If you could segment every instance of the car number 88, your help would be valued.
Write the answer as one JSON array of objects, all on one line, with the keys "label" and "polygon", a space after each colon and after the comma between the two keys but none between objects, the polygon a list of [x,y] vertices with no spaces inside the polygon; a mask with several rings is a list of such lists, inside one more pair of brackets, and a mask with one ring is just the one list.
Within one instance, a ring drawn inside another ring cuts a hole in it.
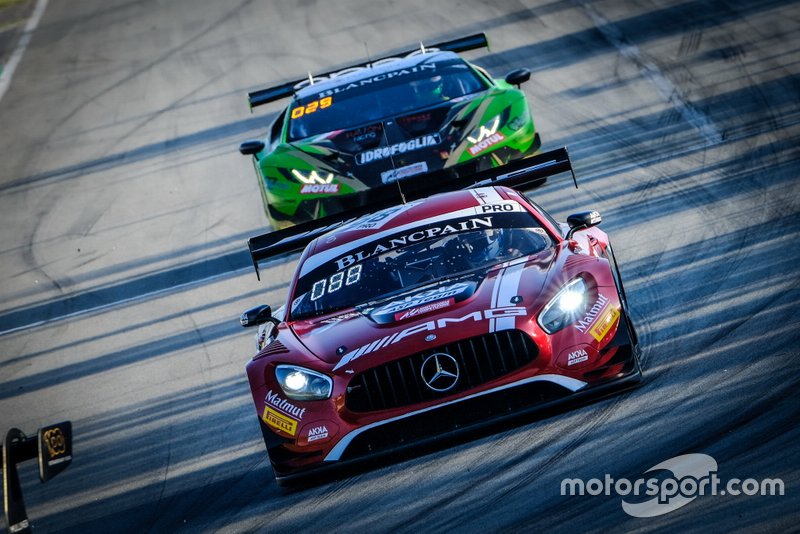
[{"label": "car number 88", "polygon": [[311,301],[315,301],[325,294],[330,294],[336,292],[344,285],[348,286],[357,283],[360,279],[362,268],[361,264],[350,267],[347,271],[341,271],[334,274],[328,278],[324,278],[314,283],[311,293]]}]

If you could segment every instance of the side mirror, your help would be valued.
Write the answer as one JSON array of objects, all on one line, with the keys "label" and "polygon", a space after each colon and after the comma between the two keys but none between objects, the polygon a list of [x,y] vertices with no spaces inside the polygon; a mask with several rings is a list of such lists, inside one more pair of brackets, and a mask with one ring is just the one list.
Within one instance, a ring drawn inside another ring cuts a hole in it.
[{"label": "side mirror", "polygon": [[571,239],[573,234],[577,231],[598,225],[602,222],[602,218],[598,212],[593,210],[593,211],[582,212],[570,215],[567,219],[567,224],[569,225],[570,229],[566,237],[567,239]]},{"label": "side mirror", "polygon": [[526,68],[520,68],[512,71],[508,73],[505,77],[505,81],[510,84],[515,85],[518,87],[523,83],[528,81],[531,75],[531,71]]},{"label": "side mirror", "polygon": [[241,143],[239,150],[242,155],[254,155],[264,150],[265,146],[264,142],[256,140],[252,140]]},{"label": "side mirror", "polygon": [[271,320],[272,320],[271,307],[268,305],[260,305],[248,310],[241,314],[240,321],[241,326],[246,328],[259,325]]}]

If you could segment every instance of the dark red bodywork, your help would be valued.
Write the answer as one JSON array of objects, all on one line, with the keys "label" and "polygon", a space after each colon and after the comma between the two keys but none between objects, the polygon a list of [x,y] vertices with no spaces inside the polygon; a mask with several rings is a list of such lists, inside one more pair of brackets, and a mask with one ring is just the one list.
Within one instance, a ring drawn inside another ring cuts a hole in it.
[{"label": "dark red bodywork", "polygon": [[[271,340],[246,366],[255,406],[276,476],[280,482],[317,468],[368,455],[434,435],[494,419],[505,414],[571,399],[598,386],[639,378],[635,334],[627,316],[616,268],[607,251],[608,236],[596,226],[577,232],[567,241],[565,225],[557,225],[519,192],[501,186],[440,194],[401,208],[377,225],[356,223],[315,240],[307,246],[298,263],[297,272],[315,256],[329,254],[332,249],[432,217],[495,202],[516,201],[532,214],[551,236],[556,245],[537,254],[492,266],[469,298],[459,302],[446,300],[385,324],[379,324],[352,308],[296,322],[289,316],[274,329]],[[591,289],[592,319],[548,335],[537,322],[543,307],[567,282],[580,275]],[[275,365],[288,363],[302,366],[331,376],[334,385],[331,397],[323,401],[289,401],[275,379]],[[464,386],[441,394],[418,390],[419,362],[436,351],[456,354],[464,370]],[[288,293],[291,303],[297,273]],[[275,421],[276,409],[285,420]]]}]

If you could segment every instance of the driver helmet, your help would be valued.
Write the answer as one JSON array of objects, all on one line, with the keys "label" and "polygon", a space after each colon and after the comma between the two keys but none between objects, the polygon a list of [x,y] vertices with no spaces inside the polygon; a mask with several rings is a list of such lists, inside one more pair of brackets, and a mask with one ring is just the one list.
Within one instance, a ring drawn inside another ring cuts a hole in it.
[{"label": "driver helmet", "polygon": [[431,77],[413,81],[410,83],[417,97],[427,99],[441,99],[443,94],[443,81],[442,76],[437,74],[437,75]]}]

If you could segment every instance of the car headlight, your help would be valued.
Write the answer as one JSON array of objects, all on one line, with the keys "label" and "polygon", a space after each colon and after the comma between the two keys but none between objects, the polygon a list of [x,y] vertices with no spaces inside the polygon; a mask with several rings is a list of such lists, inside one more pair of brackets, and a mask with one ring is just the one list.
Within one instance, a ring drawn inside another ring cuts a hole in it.
[{"label": "car headlight", "polygon": [[330,397],[332,390],[332,381],[330,377],[318,372],[304,368],[292,365],[278,365],[275,372],[277,380],[284,393],[289,399],[302,401],[313,400],[322,400]]},{"label": "car headlight", "polygon": [[493,135],[498,131],[501,121],[501,114],[495,116],[471,132],[469,136],[465,139],[474,145],[487,139]]},{"label": "car headlight", "polygon": [[297,180],[304,184],[312,185],[316,184],[320,185],[331,184],[334,178],[334,174],[329,172],[313,170],[300,170],[294,169],[290,172]]},{"label": "car headlight", "polygon": [[521,129],[526,124],[525,120],[521,117],[516,117],[507,123],[507,128],[512,131],[515,132]]},{"label": "car headlight", "polygon": [[545,306],[539,317],[539,324],[548,334],[552,334],[564,328],[579,318],[586,310],[588,288],[583,278],[576,278],[564,286]]}]

